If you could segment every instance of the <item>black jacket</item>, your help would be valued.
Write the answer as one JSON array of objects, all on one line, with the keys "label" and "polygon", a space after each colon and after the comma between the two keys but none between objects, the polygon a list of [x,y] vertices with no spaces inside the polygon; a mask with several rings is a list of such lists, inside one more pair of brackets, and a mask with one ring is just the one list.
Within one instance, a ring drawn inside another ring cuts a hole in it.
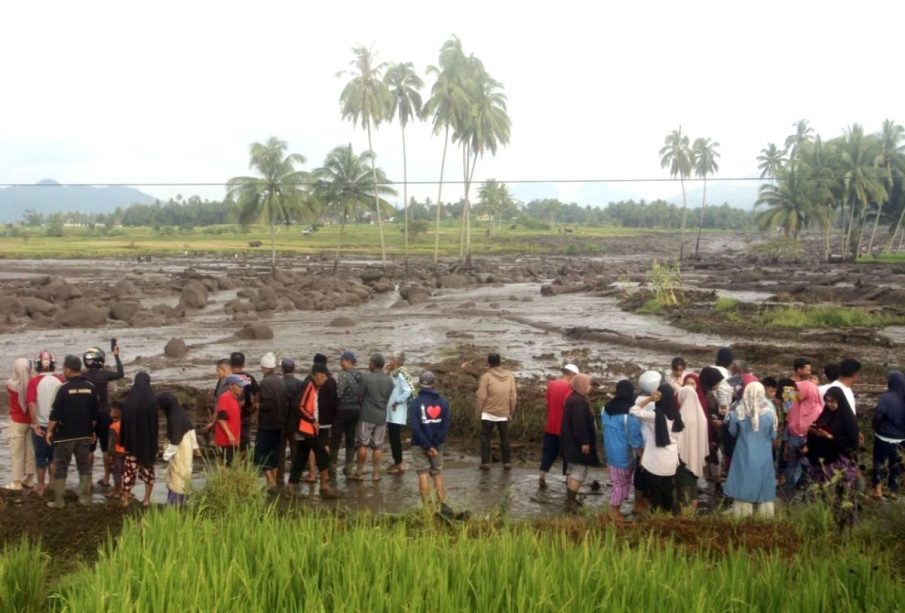
[{"label": "black jacket", "polygon": [[[597,452],[597,437],[596,422],[588,399],[573,391],[566,399],[564,407],[560,446],[563,459],[568,463],[590,466],[599,466],[600,462]],[[586,455],[581,453],[581,447],[586,444],[590,446],[590,453]]]}]

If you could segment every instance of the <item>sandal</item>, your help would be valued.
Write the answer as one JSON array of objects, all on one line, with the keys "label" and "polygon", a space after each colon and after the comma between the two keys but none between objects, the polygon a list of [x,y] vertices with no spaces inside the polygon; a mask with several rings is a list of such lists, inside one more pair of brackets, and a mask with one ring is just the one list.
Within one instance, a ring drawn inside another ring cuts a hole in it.
[{"label": "sandal", "polygon": [[112,485],[108,482],[104,482],[103,479],[97,481],[97,485],[98,485],[104,488],[110,488],[111,486]]},{"label": "sandal", "polygon": [[363,481],[364,479],[362,475],[356,472],[357,473],[352,473],[346,476],[347,480],[358,481]]},{"label": "sandal", "polygon": [[378,482],[383,478],[377,473],[375,473],[372,477],[372,482]]}]

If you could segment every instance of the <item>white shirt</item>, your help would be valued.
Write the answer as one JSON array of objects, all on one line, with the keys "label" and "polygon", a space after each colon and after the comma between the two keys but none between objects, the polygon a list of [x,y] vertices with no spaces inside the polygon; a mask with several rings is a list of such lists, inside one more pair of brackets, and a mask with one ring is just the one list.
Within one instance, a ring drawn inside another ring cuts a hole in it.
[{"label": "white shirt", "polygon": [[630,409],[630,413],[638,418],[642,423],[642,434],[645,446],[641,461],[641,466],[650,473],[657,476],[675,476],[679,464],[679,459],[677,443],[678,434],[672,432],[672,420],[667,420],[670,438],[670,444],[664,447],[656,447],[654,402],[649,402],[643,407],[634,406]]},{"label": "white shirt", "polygon": [[503,417],[491,414],[492,413],[482,412],[481,417],[481,421],[500,422],[505,422],[510,419],[507,417]]},{"label": "white shirt", "polygon": [[53,403],[56,397],[57,392],[63,383],[57,375],[53,373],[41,374],[41,379],[37,386],[37,398],[36,402],[37,412],[37,420],[40,425],[45,427],[48,425]]},{"label": "white shirt", "polygon": [[[855,397],[852,389],[846,386],[837,380],[826,386],[826,388],[837,387],[842,390],[854,414],[857,414],[856,409]],[[825,389],[821,392],[821,400],[825,394]]]}]

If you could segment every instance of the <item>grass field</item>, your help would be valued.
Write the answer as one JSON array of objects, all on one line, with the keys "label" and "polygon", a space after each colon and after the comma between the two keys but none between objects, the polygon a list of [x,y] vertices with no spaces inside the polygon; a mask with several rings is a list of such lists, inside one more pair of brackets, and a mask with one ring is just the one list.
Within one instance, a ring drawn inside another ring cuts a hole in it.
[{"label": "grass field", "polygon": [[[0,235],[0,258],[67,258],[90,257],[127,258],[142,255],[231,254],[237,253],[270,255],[270,228],[263,225],[243,230],[236,226],[211,226],[201,228],[185,229],[166,228],[158,230],[147,227],[104,229],[65,228],[62,237],[48,237],[45,228],[24,228],[8,229]],[[485,228],[477,227],[472,232],[473,254],[558,254],[569,255],[603,253],[604,247],[598,239],[638,235],[642,231],[615,227],[576,227],[572,235],[564,235],[550,230],[506,229],[498,236],[490,237]],[[276,249],[281,255],[334,254],[337,247],[340,227],[328,225],[309,235],[303,235],[301,226],[276,228]],[[380,256],[378,228],[373,225],[348,225],[345,232],[343,255]],[[441,225],[440,256],[458,255],[460,238],[459,225]],[[433,256],[435,234],[432,229],[410,239],[410,253],[414,256]],[[398,256],[403,254],[403,235],[400,224],[385,224],[384,231],[388,254]],[[261,247],[249,247],[250,241],[261,241]]]}]

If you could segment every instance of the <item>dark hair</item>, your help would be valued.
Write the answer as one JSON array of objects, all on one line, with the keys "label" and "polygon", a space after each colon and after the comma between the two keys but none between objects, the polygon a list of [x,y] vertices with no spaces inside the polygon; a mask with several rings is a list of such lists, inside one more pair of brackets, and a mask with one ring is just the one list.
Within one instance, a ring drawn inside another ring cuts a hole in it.
[{"label": "dark hair", "polygon": [[828,382],[835,382],[839,378],[840,374],[840,368],[839,364],[833,363],[829,363],[824,366],[823,371],[826,378]]},{"label": "dark hair", "polygon": [[492,353],[488,355],[487,361],[488,365],[492,367],[496,367],[500,366],[501,362],[501,358],[500,354],[496,353]]},{"label": "dark hair", "polygon": [[777,392],[780,398],[784,389],[789,388],[795,388],[797,391],[797,386],[793,380],[789,378],[783,378],[778,381],[777,386]]},{"label": "dark hair", "polygon": [[379,353],[374,353],[370,358],[370,363],[375,369],[379,370],[384,368],[386,363],[383,355]]},{"label": "dark hair", "polygon": [[773,377],[766,377],[761,380],[761,383],[765,388],[770,387],[774,388],[778,388],[777,380]]},{"label": "dark hair", "polygon": [[313,364],[321,363],[326,365],[328,360],[326,355],[320,353],[316,353],[313,358]]},{"label": "dark hair", "polygon": [[324,364],[319,362],[312,365],[311,374],[313,375],[318,373],[328,375],[329,373],[326,364]]},{"label": "dark hair", "polygon": [[229,362],[232,367],[241,367],[245,365],[246,359],[244,353],[240,352],[234,352],[230,354]]},{"label": "dark hair", "polygon": [[222,358],[222,359],[217,360],[216,365],[218,367],[226,366],[230,366],[230,359],[226,358]]},{"label": "dark hair", "polygon": [[723,347],[718,350],[716,357],[716,365],[721,367],[728,368],[731,364],[733,360],[733,355],[731,349],[727,347]]},{"label": "dark hair", "polygon": [[281,371],[285,374],[289,374],[294,373],[296,369],[296,364],[292,363],[281,362]]},{"label": "dark hair", "polygon": [[794,359],[793,364],[793,370],[798,370],[808,366],[812,365],[812,361],[808,358],[804,357],[799,357]]},{"label": "dark hair", "polygon": [[672,358],[671,367],[674,371],[680,367],[684,369],[687,365],[685,359],[680,356]]},{"label": "dark hair", "polygon": [[75,355],[67,355],[64,360],[63,365],[64,369],[67,369],[74,372],[80,372],[82,368],[82,361],[80,357]]},{"label": "dark hair", "polygon": [[851,377],[858,373],[861,369],[861,363],[857,360],[853,358],[845,358],[839,364],[839,377]]}]

